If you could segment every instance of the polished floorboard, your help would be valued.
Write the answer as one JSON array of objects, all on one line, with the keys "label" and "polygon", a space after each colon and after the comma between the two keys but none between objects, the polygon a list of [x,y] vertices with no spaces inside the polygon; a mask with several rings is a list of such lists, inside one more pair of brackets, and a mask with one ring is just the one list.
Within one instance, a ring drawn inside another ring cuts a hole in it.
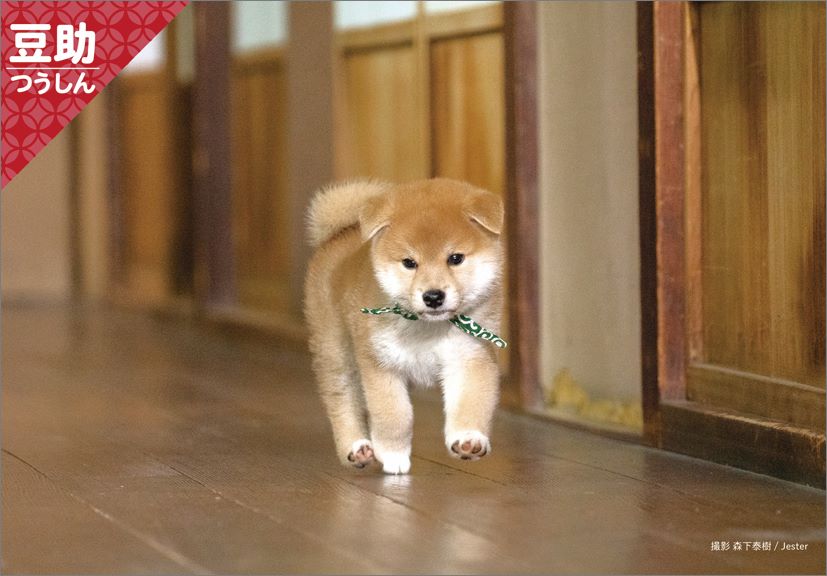
[{"label": "polished floorboard", "polygon": [[[220,330],[197,322],[91,306],[17,304],[4,306],[2,316],[2,574],[259,574],[278,573],[433,574],[726,573],[825,574],[825,492],[616,440],[516,414],[500,412],[494,425],[492,456],[474,464],[449,458],[442,443],[440,404],[432,393],[417,394],[412,472],[406,477],[385,477],[376,466],[361,471],[340,466],[334,458],[329,429],[314,389],[307,353],[299,348]],[[785,544],[806,546],[806,550],[783,550]],[[730,550],[713,550],[724,542]]]}]

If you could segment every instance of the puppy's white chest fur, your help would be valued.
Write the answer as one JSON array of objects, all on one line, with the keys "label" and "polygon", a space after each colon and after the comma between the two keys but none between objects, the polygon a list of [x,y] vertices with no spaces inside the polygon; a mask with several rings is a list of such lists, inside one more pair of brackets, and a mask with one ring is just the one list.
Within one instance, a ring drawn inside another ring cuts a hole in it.
[{"label": "puppy's white chest fur", "polygon": [[388,319],[384,326],[378,327],[372,331],[371,342],[377,360],[381,365],[397,372],[413,384],[424,386],[431,385],[439,380],[446,362],[446,357],[462,353],[456,348],[462,344],[453,332],[457,330],[448,321],[440,322],[411,321],[400,318]]}]

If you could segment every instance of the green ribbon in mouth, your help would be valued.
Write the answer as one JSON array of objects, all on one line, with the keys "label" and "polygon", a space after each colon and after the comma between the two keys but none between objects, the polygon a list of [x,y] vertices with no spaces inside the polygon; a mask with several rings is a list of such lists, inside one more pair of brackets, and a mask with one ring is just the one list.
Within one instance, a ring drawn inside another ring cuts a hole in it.
[{"label": "green ribbon in mouth", "polygon": [[[469,317],[461,314],[459,314],[447,320],[465,333],[477,338],[490,342],[500,348],[506,348],[508,344],[506,341],[494,333],[484,328]],[[403,308],[396,303],[392,304],[394,305],[378,308],[361,308],[361,312],[366,314],[377,315],[388,313],[397,314],[408,320],[414,321],[420,319],[417,314]]]}]

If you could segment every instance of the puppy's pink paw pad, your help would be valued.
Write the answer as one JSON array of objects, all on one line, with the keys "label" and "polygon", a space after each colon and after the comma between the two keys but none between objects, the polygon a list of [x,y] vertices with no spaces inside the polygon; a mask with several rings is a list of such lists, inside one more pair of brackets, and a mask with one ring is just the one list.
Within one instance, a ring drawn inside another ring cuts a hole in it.
[{"label": "puppy's pink paw pad", "polygon": [[352,448],[346,459],[352,463],[354,467],[362,468],[374,460],[374,453],[370,441],[366,440],[358,440],[352,444]]},{"label": "puppy's pink paw pad", "polygon": [[466,460],[477,460],[488,454],[491,450],[489,439],[481,433],[476,431],[469,431],[455,434],[448,438],[447,443],[452,456]]}]

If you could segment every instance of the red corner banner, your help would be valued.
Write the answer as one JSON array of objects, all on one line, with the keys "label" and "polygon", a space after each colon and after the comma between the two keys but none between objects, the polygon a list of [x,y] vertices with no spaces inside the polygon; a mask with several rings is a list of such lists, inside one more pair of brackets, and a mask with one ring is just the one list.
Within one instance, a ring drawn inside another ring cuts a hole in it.
[{"label": "red corner banner", "polygon": [[137,53],[142,49],[187,5],[187,1],[92,2],[24,1],[19,2],[1,1],[0,5],[2,69],[2,183],[3,187],[96,96]]}]

